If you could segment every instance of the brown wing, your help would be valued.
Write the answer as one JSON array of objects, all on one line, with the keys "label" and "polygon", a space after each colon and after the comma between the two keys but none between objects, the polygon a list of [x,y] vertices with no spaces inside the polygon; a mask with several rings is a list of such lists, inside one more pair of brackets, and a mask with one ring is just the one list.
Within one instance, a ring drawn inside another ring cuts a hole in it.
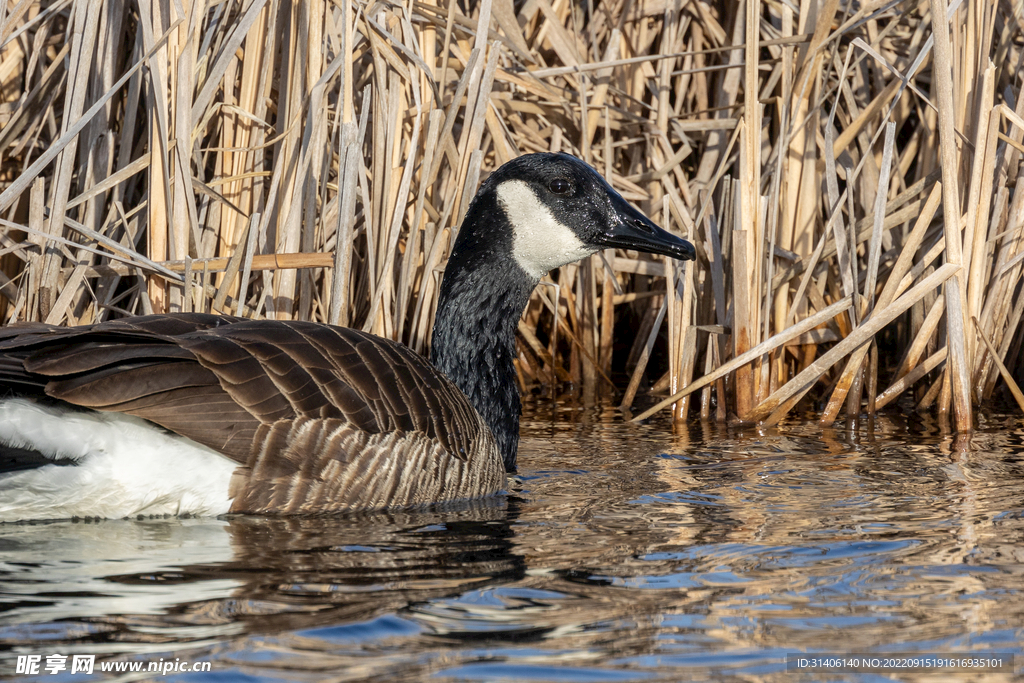
[{"label": "brown wing", "polygon": [[16,388],[32,384],[43,387],[47,395],[79,406],[136,415],[252,466],[251,458],[266,450],[255,444],[261,425],[280,425],[299,420],[333,420],[365,433],[420,432],[457,459],[467,459],[483,426],[463,394],[424,359],[402,345],[358,331],[312,323],[281,321],[256,321],[200,314],[140,316],[81,328],[56,329],[43,326],[4,330],[0,337],[0,384]]},{"label": "brown wing", "polygon": [[[205,315],[147,316],[73,328],[56,328],[40,325],[6,328],[0,338],[0,383],[17,393],[30,393],[23,390],[33,383],[42,393],[82,407],[133,414],[148,419],[172,431],[180,433],[243,463],[248,456],[259,421],[227,397],[216,375],[205,369],[178,341],[216,327],[230,325],[239,319]],[[20,365],[20,375],[12,369]]]}]

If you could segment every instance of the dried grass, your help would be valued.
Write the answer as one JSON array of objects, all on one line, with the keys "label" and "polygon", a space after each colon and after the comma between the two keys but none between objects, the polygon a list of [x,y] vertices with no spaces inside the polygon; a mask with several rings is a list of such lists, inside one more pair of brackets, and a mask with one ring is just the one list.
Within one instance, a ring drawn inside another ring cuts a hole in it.
[{"label": "dried grass", "polygon": [[[456,229],[480,178],[511,157],[531,151],[563,150],[583,157],[660,224],[698,243],[699,261],[682,266],[644,255],[608,252],[552,273],[533,298],[520,324],[522,388],[581,386],[586,398],[625,384],[624,409],[652,382],[677,419],[688,417],[690,394],[700,390],[700,416],[778,421],[813,389],[825,422],[879,408],[903,396],[969,430],[972,408],[1022,384],[1024,234],[1022,20],[1011,3],[916,1],[758,3],[657,0],[483,0],[476,4],[250,0],[190,4],[158,0],[23,0],[0,11],[0,319],[75,324],[152,311],[207,311],[353,325],[426,350],[438,283]],[[946,16],[951,30],[932,33],[935,16]]]}]

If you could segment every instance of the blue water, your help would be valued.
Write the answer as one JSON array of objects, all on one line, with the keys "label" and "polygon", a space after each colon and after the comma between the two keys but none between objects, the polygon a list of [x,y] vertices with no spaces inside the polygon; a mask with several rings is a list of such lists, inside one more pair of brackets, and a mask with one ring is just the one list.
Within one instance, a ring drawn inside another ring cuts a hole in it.
[{"label": "blue water", "polygon": [[[18,655],[94,655],[94,674],[40,673],[36,680],[297,681],[748,681],[881,681],[923,676],[904,672],[787,672],[787,656],[800,653],[998,654],[1017,657],[1012,671],[988,673],[984,680],[1015,680],[1024,664],[1024,418],[987,416],[968,449],[953,448],[953,438],[922,418],[895,416],[852,428],[823,430],[812,422],[791,422],[766,431],[695,423],[680,429],[664,423],[630,426],[613,412],[533,405],[524,423],[520,473],[507,497],[429,510],[310,518],[159,519],[0,525],[0,677],[16,677]],[[203,673],[100,673],[101,666],[162,661],[210,664]],[[978,680],[978,672],[942,670],[928,680]]]}]

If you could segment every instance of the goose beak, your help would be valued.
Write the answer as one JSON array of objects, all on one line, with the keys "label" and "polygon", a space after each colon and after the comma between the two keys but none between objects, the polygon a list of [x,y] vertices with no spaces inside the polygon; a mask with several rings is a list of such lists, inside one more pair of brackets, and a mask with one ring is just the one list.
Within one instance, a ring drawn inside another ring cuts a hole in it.
[{"label": "goose beak", "polygon": [[632,206],[616,192],[611,191],[613,214],[609,228],[598,239],[600,246],[605,248],[614,247],[665,255],[680,260],[695,260],[695,248],[691,243],[672,234],[661,228]]}]

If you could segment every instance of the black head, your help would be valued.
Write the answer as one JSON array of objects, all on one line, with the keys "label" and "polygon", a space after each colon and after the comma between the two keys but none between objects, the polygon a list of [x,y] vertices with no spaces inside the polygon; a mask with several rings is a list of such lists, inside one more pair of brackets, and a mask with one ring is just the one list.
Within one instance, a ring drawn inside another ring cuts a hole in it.
[{"label": "black head", "polygon": [[481,232],[498,231],[498,223],[478,214],[483,210],[497,208],[503,213],[511,232],[510,238],[492,233],[490,238],[506,244],[516,262],[531,277],[537,279],[556,267],[577,261],[604,248],[616,247],[660,254],[683,260],[696,258],[692,244],[660,228],[622,198],[597,171],[580,159],[564,153],[536,153],[519,157],[503,165],[488,178],[481,188],[463,226],[477,234],[459,237],[478,242],[486,238]]}]

